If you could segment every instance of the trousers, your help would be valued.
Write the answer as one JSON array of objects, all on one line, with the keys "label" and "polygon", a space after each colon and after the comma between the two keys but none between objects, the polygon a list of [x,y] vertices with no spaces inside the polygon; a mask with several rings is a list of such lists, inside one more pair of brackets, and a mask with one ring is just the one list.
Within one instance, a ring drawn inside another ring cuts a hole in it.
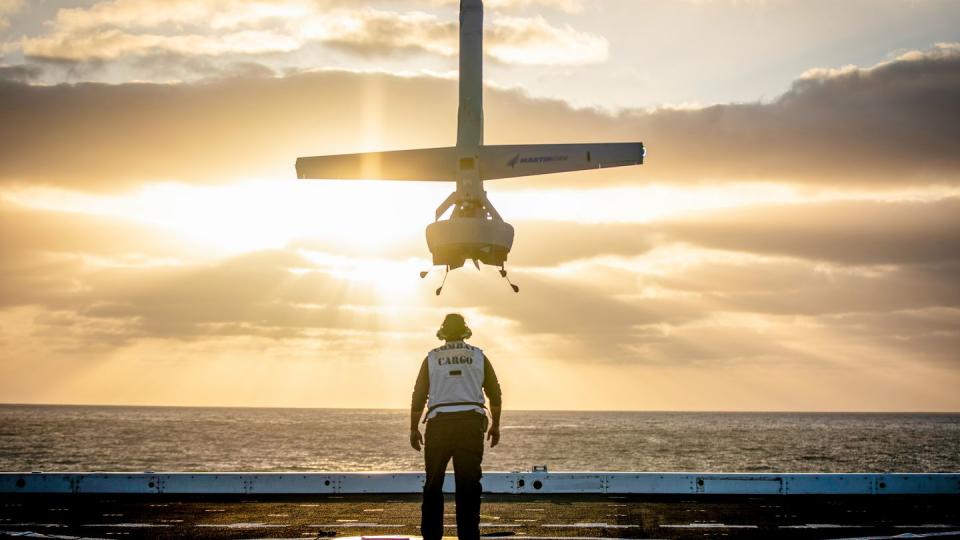
[{"label": "trousers", "polygon": [[443,535],[443,507],[444,501],[442,489],[447,466],[452,457],[456,484],[455,494],[457,534],[459,540],[479,540],[479,523],[483,448],[487,416],[474,412],[467,412],[439,414],[427,422],[424,451],[426,475],[421,511],[421,532],[424,540],[440,540]]}]

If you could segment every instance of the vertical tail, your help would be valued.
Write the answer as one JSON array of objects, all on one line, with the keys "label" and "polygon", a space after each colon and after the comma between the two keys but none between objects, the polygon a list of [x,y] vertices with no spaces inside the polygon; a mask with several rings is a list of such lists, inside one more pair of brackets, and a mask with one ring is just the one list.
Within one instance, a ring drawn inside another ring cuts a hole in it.
[{"label": "vertical tail", "polygon": [[460,0],[460,40],[459,63],[459,103],[457,147],[472,153],[483,144],[483,90],[482,86],[483,76],[483,0]]}]

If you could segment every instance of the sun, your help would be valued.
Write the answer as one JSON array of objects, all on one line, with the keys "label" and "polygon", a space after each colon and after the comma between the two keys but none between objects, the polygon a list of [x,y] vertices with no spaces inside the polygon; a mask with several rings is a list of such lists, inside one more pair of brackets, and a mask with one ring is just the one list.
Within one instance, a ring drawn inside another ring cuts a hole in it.
[{"label": "sun", "polygon": [[436,197],[423,196],[416,186],[406,185],[402,186],[366,181],[342,182],[308,182],[289,180],[264,182],[259,181],[207,188],[189,188],[188,192],[182,192],[183,188],[171,187],[153,193],[153,206],[167,211],[156,218],[165,226],[174,227],[181,234],[202,240],[222,250],[234,252],[284,248],[299,242],[318,242],[332,252],[374,257],[397,243],[421,234],[431,214],[424,203]]},{"label": "sun", "polygon": [[345,181],[253,180],[220,185],[199,186],[172,182],[151,184],[135,192],[116,194],[91,194],[42,188],[10,194],[11,201],[33,208],[119,218],[162,228],[185,240],[205,246],[215,255],[229,255],[269,249],[284,249],[302,242],[323,244],[330,252],[376,258],[386,251],[395,254],[398,243],[422,242],[424,252],[423,230],[432,219],[435,204],[445,197],[451,186],[441,183]]}]

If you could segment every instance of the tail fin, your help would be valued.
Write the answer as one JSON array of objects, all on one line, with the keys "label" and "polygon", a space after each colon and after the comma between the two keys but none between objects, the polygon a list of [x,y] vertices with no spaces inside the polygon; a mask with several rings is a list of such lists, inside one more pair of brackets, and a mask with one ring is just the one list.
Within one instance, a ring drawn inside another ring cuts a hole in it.
[{"label": "tail fin", "polygon": [[602,168],[642,164],[646,152],[642,143],[601,143],[595,144],[502,145],[490,145],[481,147],[480,166],[480,175],[483,180],[566,172]]},{"label": "tail fin", "polygon": [[298,158],[296,162],[297,177],[301,179],[398,180],[454,181],[456,172],[456,149],[452,147],[362,153]]}]

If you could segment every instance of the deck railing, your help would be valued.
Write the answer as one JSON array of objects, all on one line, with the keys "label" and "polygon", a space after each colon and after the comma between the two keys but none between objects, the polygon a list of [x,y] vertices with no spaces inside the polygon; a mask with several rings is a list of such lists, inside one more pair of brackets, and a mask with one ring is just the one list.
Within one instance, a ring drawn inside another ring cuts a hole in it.
[{"label": "deck railing", "polygon": [[[499,472],[485,473],[482,481],[484,492],[510,494],[703,494],[786,495],[844,494],[859,495],[908,494],[939,494],[960,495],[960,473],[795,473],[787,474],[663,472],[552,472],[538,470],[531,472]],[[74,472],[0,473],[0,493],[118,493],[141,494],[339,494],[420,493],[425,475],[416,472],[380,473],[225,472],[205,473],[147,471],[142,473],[104,472]],[[447,473],[445,491],[454,491],[453,474]]]}]

